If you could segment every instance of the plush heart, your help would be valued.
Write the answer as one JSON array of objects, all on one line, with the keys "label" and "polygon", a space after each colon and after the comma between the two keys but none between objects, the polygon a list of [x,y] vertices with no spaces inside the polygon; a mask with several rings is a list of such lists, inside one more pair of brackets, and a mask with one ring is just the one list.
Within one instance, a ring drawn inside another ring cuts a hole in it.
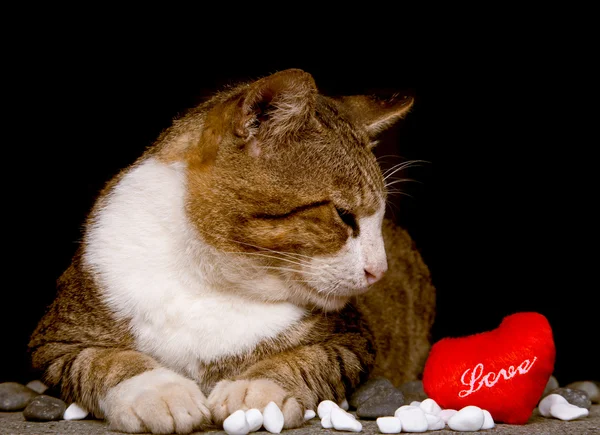
[{"label": "plush heart", "polygon": [[549,322],[543,315],[533,312],[522,312],[506,316],[497,329],[464,337],[442,339],[432,346],[423,373],[423,386],[427,395],[438,403],[442,408],[459,410],[468,405],[474,405],[489,411],[496,422],[515,424],[523,424],[527,422],[537,404],[554,369],[555,357],[555,348],[552,331]]}]

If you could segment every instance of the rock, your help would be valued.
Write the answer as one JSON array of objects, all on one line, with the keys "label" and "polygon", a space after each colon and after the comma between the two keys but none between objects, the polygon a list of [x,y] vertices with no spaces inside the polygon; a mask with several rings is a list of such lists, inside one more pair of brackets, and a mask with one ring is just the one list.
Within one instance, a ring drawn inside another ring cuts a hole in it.
[{"label": "rock", "polygon": [[540,401],[538,405],[538,409],[540,413],[543,417],[551,417],[550,408],[556,404],[568,404],[568,401],[562,396],[558,394],[549,394]]},{"label": "rock", "polygon": [[331,412],[324,414],[322,418],[321,419],[321,425],[324,429],[328,429],[333,428],[333,426],[331,420]]},{"label": "rock", "polygon": [[344,399],[339,405],[340,408],[346,411],[350,410],[349,409],[349,404],[347,400],[348,399]]},{"label": "rock", "polygon": [[569,403],[578,407],[584,408],[588,410],[591,408],[591,401],[586,391],[581,390],[577,389],[565,388],[557,388],[550,393],[554,394],[558,394],[564,397]]},{"label": "rock", "polygon": [[386,417],[381,417],[376,420],[377,425],[380,433],[389,434],[393,434],[400,433],[402,428],[400,419],[392,416]]},{"label": "rock", "polygon": [[600,403],[600,383],[592,381],[579,381],[568,384],[565,388],[567,388],[585,391],[588,395],[592,403]]},{"label": "rock", "polygon": [[26,407],[35,397],[39,395],[38,393],[22,384],[14,382],[6,382],[0,384],[0,411],[7,412],[11,412],[20,411],[26,408]]},{"label": "rock", "polygon": [[443,409],[439,414],[438,416],[446,423],[453,415],[457,413],[457,410],[451,409]]},{"label": "rock", "polygon": [[36,392],[39,394],[44,394],[48,388],[49,387],[39,380],[33,380],[26,384],[26,388],[27,387]]},{"label": "rock", "polygon": [[429,398],[422,401],[419,405],[419,406],[424,412],[438,416],[442,410],[440,406],[433,399]]},{"label": "rock", "polygon": [[316,412],[313,410],[309,409],[305,411],[304,416],[304,420],[307,421],[315,417],[316,416]]},{"label": "rock", "polygon": [[542,397],[546,396],[546,395],[550,394],[551,391],[556,389],[560,387],[560,386],[556,378],[552,375],[549,379],[547,383],[544,391],[542,395]]},{"label": "rock", "polygon": [[568,403],[557,403],[552,406],[550,410],[551,415],[556,418],[564,421],[568,421],[582,417],[586,417],[589,413],[588,409],[579,407]]},{"label": "rock", "polygon": [[477,431],[481,429],[485,420],[485,416],[481,408],[471,405],[469,405],[461,409],[448,420],[447,424],[452,430],[459,431]]},{"label": "rock", "polygon": [[263,416],[259,409],[253,408],[245,411],[245,417],[249,427],[249,432],[253,432],[257,431],[262,427],[263,423]]},{"label": "rock", "polygon": [[249,427],[244,410],[238,410],[233,413],[226,418],[223,423],[223,428],[228,435],[247,435],[249,432]]},{"label": "rock", "polygon": [[423,432],[428,430],[428,423],[425,412],[421,408],[414,406],[406,406],[406,405],[397,409],[394,415],[396,417],[401,421],[402,430],[405,432]]},{"label": "rock", "polygon": [[439,416],[425,412],[425,416],[428,424],[428,426],[427,430],[430,431],[440,430],[444,428],[445,427],[445,423]]},{"label": "rock", "polygon": [[325,400],[320,402],[317,408],[317,413],[319,417],[321,419],[327,415],[330,414],[332,409],[338,407],[338,405],[334,402],[330,400]]},{"label": "rock", "polygon": [[428,398],[427,394],[424,391],[422,381],[418,380],[406,382],[398,387],[398,388],[403,394],[405,398],[405,402],[409,403],[413,401],[418,401],[420,402]]},{"label": "rock", "polygon": [[360,404],[356,411],[356,415],[360,418],[369,419],[374,419],[387,416],[393,416],[396,409],[404,405],[404,397],[401,391],[393,387],[390,389],[379,391]]},{"label": "rock", "polygon": [[359,432],[362,430],[362,424],[356,420],[353,416],[341,408],[332,408],[330,416],[331,421],[333,428],[340,431],[344,431]]},{"label": "rock", "polygon": [[351,408],[357,409],[364,402],[372,396],[395,389],[395,386],[387,378],[381,377],[375,377],[370,379],[358,387],[351,396],[348,402]]},{"label": "rock", "polygon": [[280,433],[283,427],[284,423],[284,417],[280,409],[275,402],[270,402],[265,408],[263,412],[263,426],[268,432],[275,433]]},{"label": "rock", "polygon": [[89,411],[83,408],[76,403],[72,403],[72,404],[68,406],[64,413],[63,418],[65,420],[78,420],[85,419],[89,415]]},{"label": "rock", "polygon": [[62,419],[67,407],[65,403],[60,399],[45,395],[37,395],[27,406],[22,413],[26,421],[35,421],[39,422],[60,420]]},{"label": "rock", "polygon": [[483,408],[484,417],[484,421],[483,426],[480,428],[484,430],[486,429],[490,429],[494,427],[495,423],[492,416],[490,412],[484,409]]}]

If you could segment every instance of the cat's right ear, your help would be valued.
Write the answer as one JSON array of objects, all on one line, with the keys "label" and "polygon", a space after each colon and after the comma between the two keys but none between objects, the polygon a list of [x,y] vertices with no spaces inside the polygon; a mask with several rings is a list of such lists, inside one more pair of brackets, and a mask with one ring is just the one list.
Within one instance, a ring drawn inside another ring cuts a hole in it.
[{"label": "cat's right ear", "polygon": [[233,118],[233,126],[234,134],[245,141],[249,152],[254,155],[258,155],[262,152],[260,143],[266,138],[281,139],[295,133],[306,124],[315,109],[316,99],[318,92],[313,77],[309,74],[299,69],[288,69],[260,79],[250,84],[238,101]]}]

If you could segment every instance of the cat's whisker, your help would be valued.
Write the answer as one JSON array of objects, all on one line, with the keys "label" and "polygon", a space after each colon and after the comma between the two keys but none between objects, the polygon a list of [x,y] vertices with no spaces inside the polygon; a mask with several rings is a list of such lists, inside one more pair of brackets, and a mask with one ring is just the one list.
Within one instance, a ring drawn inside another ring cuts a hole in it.
[{"label": "cat's whisker", "polygon": [[251,255],[267,258],[271,258],[279,261],[283,261],[301,266],[310,268],[314,268],[319,269],[315,266],[306,261],[295,261],[288,258],[278,256],[274,255],[269,255],[264,253],[258,252],[254,252],[232,251],[226,251],[229,253],[235,254],[253,256]]},{"label": "cat's whisker", "polygon": [[387,170],[383,172],[384,182],[388,180],[392,176],[396,173],[407,168],[416,166],[420,166],[419,163],[431,163],[424,160],[411,160],[393,166]]},{"label": "cat's whisker", "polygon": [[305,271],[301,271],[291,268],[287,268],[279,266],[266,266],[258,265],[257,267],[261,269],[268,269],[298,273],[306,274],[307,275],[320,276],[323,274],[318,273]]}]

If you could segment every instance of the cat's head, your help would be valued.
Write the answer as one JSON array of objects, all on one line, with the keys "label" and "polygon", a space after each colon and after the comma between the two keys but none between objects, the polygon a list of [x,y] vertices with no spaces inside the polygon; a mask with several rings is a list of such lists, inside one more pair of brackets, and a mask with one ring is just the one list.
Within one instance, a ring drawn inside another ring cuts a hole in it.
[{"label": "cat's head", "polygon": [[364,292],[387,271],[387,264],[381,230],[386,201],[386,190],[383,177],[372,150],[375,136],[403,116],[412,104],[412,97],[382,101],[366,96],[331,98],[320,94],[311,75],[295,69],[282,71],[248,84],[239,86],[219,94],[177,125],[173,137],[184,134],[190,125],[202,121],[192,146],[185,146],[188,186],[187,213],[202,238],[220,251],[239,254],[244,260],[240,276],[246,278],[254,273],[266,274],[286,283],[287,292],[280,287],[253,288],[250,283],[247,290],[267,300],[290,300],[327,309],[340,309],[350,297]]}]

